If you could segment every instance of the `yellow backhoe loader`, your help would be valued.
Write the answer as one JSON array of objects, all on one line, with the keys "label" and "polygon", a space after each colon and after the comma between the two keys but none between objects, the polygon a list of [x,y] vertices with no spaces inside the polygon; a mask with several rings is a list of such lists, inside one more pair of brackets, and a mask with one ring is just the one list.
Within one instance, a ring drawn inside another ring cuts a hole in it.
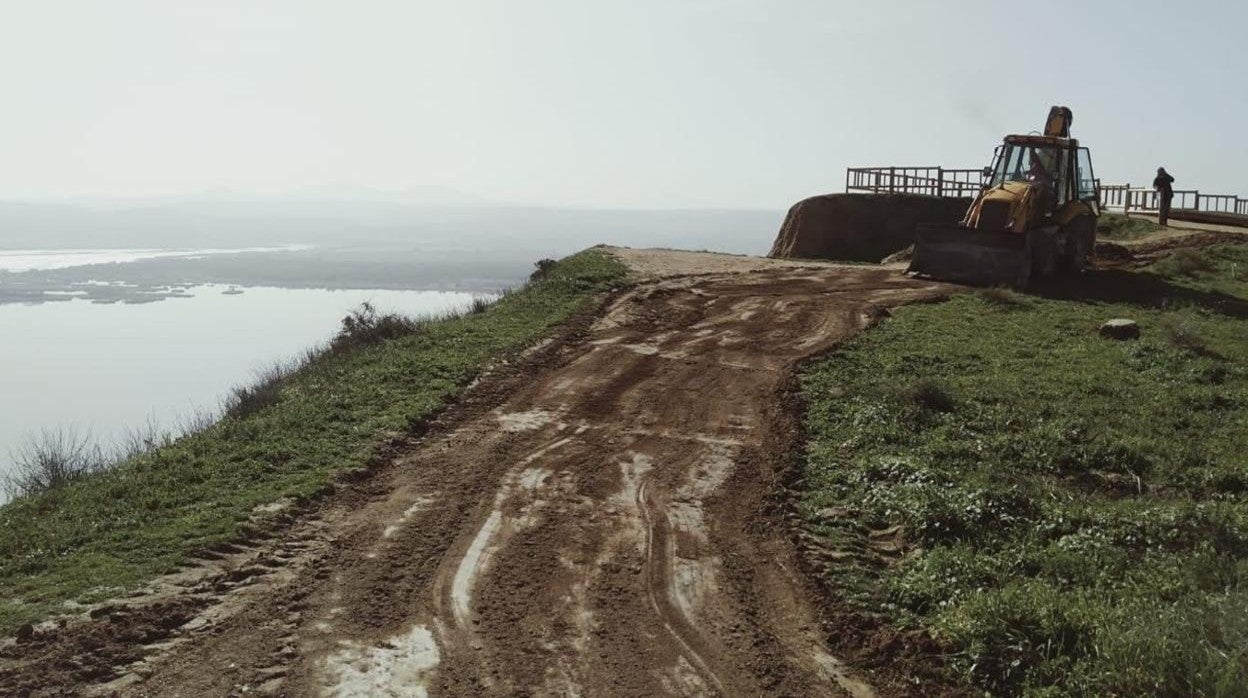
[{"label": "yellow backhoe loader", "polygon": [[1089,151],[1069,136],[1073,115],[1067,107],[1051,108],[1043,135],[1008,135],[997,149],[992,167],[987,170],[985,184],[958,225],[919,225],[910,267],[912,273],[939,279],[972,284],[1025,286],[1037,279],[1059,273],[1080,273],[1091,264],[1099,204]]}]

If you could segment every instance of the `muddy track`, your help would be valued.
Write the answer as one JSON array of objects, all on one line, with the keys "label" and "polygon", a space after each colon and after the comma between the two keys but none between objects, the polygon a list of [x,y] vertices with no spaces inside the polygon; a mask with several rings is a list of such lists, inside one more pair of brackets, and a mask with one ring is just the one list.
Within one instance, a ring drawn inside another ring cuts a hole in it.
[{"label": "muddy track", "polygon": [[1243,244],[1248,241],[1248,230],[1220,229],[1205,230],[1194,228],[1190,229],[1176,228],[1166,234],[1133,241],[1098,241],[1096,251],[1098,256],[1097,267],[1104,269],[1114,269],[1118,268],[1133,269],[1147,266],[1180,249],[1204,247],[1223,244]]},{"label": "muddy track", "polygon": [[314,511],[295,518],[281,535],[227,553],[202,573],[165,580],[162,593],[6,648],[0,686],[17,694],[383,696],[460,695],[872,695],[871,686],[828,653],[812,595],[798,573],[794,550],[772,504],[779,483],[775,430],[790,427],[778,394],[796,361],[827,348],[864,327],[878,308],[935,297],[941,287],[875,268],[775,268],[651,280],[615,297],[587,330],[550,348],[516,380],[509,381],[397,455],[392,464],[333,495]]}]

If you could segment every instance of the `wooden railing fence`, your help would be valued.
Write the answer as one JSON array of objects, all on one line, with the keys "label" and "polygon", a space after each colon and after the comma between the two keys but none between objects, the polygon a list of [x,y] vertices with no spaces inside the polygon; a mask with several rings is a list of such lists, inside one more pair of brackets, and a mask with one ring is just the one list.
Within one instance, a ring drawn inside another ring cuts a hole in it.
[{"label": "wooden railing fence", "polygon": [[847,168],[846,190],[879,194],[915,194],[944,197],[968,197],[976,195],[983,186],[984,176],[982,169],[948,169],[937,166],[920,166],[916,167],[881,167]]},{"label": "wooden railing fence", "polygon": [[[944,197],[970,197],[976,195],[988,179],[983,169],[948,169],[938,166],[923,166],[907,167],[889,166],[847,168],[846,191],[879,194],[914,194]],[[1096,186],[1102,208],[1126,212],[1134,211],[1151,212],[1158,210],[1160,201],[1156,190],[1144,187],[1133,187],[1129,184],[1103,184],[1097,179]],[[1194,211],[1248,215],[1248,199],[1234,195],[1202,193],[1196,190],[1175,190],[1171,206],[1173,211]]]},{"label": "wooden railing fence", "polygon": [[[1242,198],[1235,195],[1202,193],[1197,190],[1174,190],[1174,197],[1171,203],[1171,209],[1175,211],[1192,211],[1248,215],[1248,198]],[[1154,212],[1158,210],[1161,198],[1153,188],[1133,187],[1129,184],[1111,185],[1102,184],[1099,189],[1102,208],[1128,213],[1132,211]]]}]

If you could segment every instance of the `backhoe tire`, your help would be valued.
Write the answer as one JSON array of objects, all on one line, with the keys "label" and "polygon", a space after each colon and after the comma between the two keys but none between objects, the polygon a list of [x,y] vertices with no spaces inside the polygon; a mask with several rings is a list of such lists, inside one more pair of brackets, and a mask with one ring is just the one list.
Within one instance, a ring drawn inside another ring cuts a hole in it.
[{"label": "backhoe tire", "polygon": [[1059,263],[1059,270],[1061,274],[1074,276],[1081,275],[1090,265],[1090,260],[1095,242],[1095,218],[1087,215],[1081,215],[1069,222],[1065,228],[1065,245]]}]

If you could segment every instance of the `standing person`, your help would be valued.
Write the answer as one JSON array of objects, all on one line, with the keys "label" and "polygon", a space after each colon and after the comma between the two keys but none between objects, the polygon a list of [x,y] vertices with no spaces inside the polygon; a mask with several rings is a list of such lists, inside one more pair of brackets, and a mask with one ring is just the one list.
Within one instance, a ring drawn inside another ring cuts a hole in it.
[{"label": "standing person", "polygon": [[1172,185],[1175,180],[1172,176],[1167,173],[1164,167],[1159,167],[1153,185],[1159,196],[1159,216],[1158,221],[1161,226],[1167,226],[1173,195],[1173,190]]}]

